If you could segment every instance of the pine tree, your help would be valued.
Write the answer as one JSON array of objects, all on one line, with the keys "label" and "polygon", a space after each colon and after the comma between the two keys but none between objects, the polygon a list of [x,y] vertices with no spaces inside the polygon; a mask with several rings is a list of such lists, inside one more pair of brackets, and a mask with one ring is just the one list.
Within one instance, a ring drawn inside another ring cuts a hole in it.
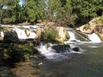
[{"label": "pine tree", "polygon": [[2,19],[1,19],[3,23],[15,23],[16,21],[16,15],[17,11],[16,8],[18,4],[19,0],[14,0],[16,1],[10,0],[3,0],[2,5],[3,5],[2,10],[3,15],[2,13]]},{"label": "pine tree", "polygon": [[26,0],[25,4],[26,2],[25,8],[25,12],[27,17],[26,18],[27,21],[33,23],[35,22],[37,13],[37,8],[35,0]]},{"label": "pine tree", "polygon": [[36,2],[37,10],[36,8],[37,13],[36,17],[37,15],[37,20],[40,19],[44,19],[46,17],[46,13],[45,9],[46,7],[45,0],[38,0],[34,2]]},{"label": "pine tree", "polygon": [[79,22],[77,23],[84,23],[82,24],[86,23],[92,19],[90,18],[93,18],[99,15],[102,15],[103,13],[103,0],[72,0],[73,8],[73,12],[77,14],[78,18],[78,20]]},{"label": "pine tree", "polygon": [[52,19],[50,20],[55,20],[59,18],[60,13],[62,9],[61,6],[61,1],[59,0],[49,0],[48,3],[48,9],[47,14],[48,12],[47,16],[48,14],[48,18]]}]

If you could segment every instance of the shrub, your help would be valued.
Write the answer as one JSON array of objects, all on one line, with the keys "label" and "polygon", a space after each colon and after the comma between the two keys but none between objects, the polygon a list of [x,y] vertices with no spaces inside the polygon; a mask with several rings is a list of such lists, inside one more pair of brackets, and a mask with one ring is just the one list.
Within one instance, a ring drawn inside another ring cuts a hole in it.
[{"label": "shrub", "polygon": [[45,29],[46,30],[42,33],[41,38],[42,39],[45,41],[49,42],[53,42],[54,41],[55,43],[56,39],[57,35],[58,37],[58,33],[55,28],[50,28],[52,27]]},{"label": "shrub", "polygon": [[11,23],[12,21],[12,19],[8,18],[4,18],[3,21],[5,23]]},{"label": "shrub", "polygon": [[23,61],[29,61],[30,60],[32,55],[33,55],[33,47],[34,49],[33,43],[29,42],[25,44],[19,43],[20,44],[12,43],[0,43],[0,62],[2,63],[6,63],[8,66],[8,63],[12,64]]}]

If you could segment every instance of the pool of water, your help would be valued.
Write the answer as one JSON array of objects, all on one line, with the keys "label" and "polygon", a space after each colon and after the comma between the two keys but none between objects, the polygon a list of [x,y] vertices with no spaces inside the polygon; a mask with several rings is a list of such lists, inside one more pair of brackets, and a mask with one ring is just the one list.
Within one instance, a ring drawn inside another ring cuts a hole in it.
[{"label": "pool of water", "polygon": [[73,57],[66,59],[65,59],[61,61],[46,60],[42,60],[43,64],[40,67],[41,72],[40,73],[39,77],[103,77],[103,43],[78,43],[79,47],[81,48],[83,53],[81,54],[77,54],[75,53],[71,55]]}]

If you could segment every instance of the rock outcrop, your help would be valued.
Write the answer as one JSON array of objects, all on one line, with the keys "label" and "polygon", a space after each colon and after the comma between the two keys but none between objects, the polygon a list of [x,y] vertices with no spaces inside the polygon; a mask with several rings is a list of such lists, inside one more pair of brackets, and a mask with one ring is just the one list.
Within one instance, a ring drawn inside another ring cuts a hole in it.
[{"label": "rock outcrop", "polygon": [[80,26],[82,27],[80,27],[76,29],[83,33],[90,34],[95,33],[99,36],[102,41],[103,41],[103,16],[99,17],[93,19],[87,24]]},{"label": "rock outcrop", "polygon": [[[44,41],[54,42],[52,41],[60,43],[65,43],[63,42],[69,38],[69,34],[67,33],[66,28],[62,27],[56,27],[52,26],[54,27],[45,27],[43,32],[42,35],[42,39],[46,40]],[[68,36],[68,37],[67,38],[67,36]]]},{"label": "rock outcrop", "polygon": [[64,27],[56,27],[56,29],[58,33],[58,37],[56,37],[56,40],[60,42],[60,43],[64,43],[65,39],[66,41],[67,39],[69,36],[69,35]]},{"label": "rock outcrop", "polygon": [[98,26],[102,26],[103,24],[103,16],[99,17],[93,19],[87,24],[80,26],[82,27],[77,28],[77,30],[81,31],[81,32],[89,34],[90,33],[94,32],[95,30]]}]

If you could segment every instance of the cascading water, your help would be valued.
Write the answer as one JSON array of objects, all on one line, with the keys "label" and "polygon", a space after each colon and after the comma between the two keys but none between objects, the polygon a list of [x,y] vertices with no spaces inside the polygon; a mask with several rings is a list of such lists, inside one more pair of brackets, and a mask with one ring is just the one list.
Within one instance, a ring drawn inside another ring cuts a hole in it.
[{"label": "cascading water", "polygon": [[33,39],[37,36],[34,32],[30,31],[27,31],[27,35],[25,31],[16,27],[14,28],[14,32],[15,30],[17,34],[19,39],[21,40],[24,39]]},{"label": "cascading water", "polygon": [[[75,45],[77,41],[78,42],[82,43],[83,42],[84,43],[85,42],[89,43],[87,42],[95,43],[99,43],[102,41],[100,39],[95,33],[87,35],[87,37],[86,39],[84,36],[80,35],[73,30],[72,29],[68,29],[70,30],[67,30],[70,37],[71,38],[67,41],[66,41],[64,45],[50,44],[52,43],[46,44],[41,43],[41,44],[37,49],[40,53],[48,59],[57,60],[61,60],[67,58],[71,58],[71,54],[75,53],[80,54],[84,51],[82,49],[79,51],[75,51],[72,49],[75,49],[75,47],[80,49],[80,47],[76,47]],[[87,41],[87,38],[90,40],[91,41]],[[82,40],[80,39],[81,37],[82,39]],[[83,39],[85,41],[82,41]],[[76,50],[78,50],[77,48]]]},{"label": "cascading water", "polygon": [[[46,57],[46,59],[54,60],[58,61],[62,61],[60,60],[71,58],[71,54],[75,53],[79,54],[83,53],[82,52],[71,50],[73,49],[69,46],[71,45],[55,45],[48,43],[50,44],[45,44],[41,43],[40,47],[37,48],[37,49],[40,53],[42,55]],[[49,46],[48,47],[48,45],[49,45]]]},{"label": "cascading water", "polygon": [[100,43],[101,41],[101,40],[97,34],[95,33],[91,33],[93,34],[88,34],[88,38],[90,39],[92,43]]},{"label": "cascading water", "polygon": [[74,30],[73,29],[69,29],[69,27],[67,31],[69,36],[70,36],[69,40],[65,41],[65,44],[72,42],[76,41],[74,42],[80,42],[80,40],[76,38],[76,35]]},{"label": "cascading water", "polygon": [[[69,43],[74,41],[79,42],[86,42],[97,43],[101,43],[101,39],[99,37],[96,33],[88,34],[84,34],[82,35],[71,29],[67,31],[69,32],[68,33],[70,37],[68,41],[67,41],[64,43]],[[84,35],[84,36],[83,37],[83,35]],[[84,37],[85,36],[87,37]]]},{"label": "cascading water", "polygon": [[73,31],[68,31],[68,33],[70,37],[69,41],[76,40],[77,40]]}]

